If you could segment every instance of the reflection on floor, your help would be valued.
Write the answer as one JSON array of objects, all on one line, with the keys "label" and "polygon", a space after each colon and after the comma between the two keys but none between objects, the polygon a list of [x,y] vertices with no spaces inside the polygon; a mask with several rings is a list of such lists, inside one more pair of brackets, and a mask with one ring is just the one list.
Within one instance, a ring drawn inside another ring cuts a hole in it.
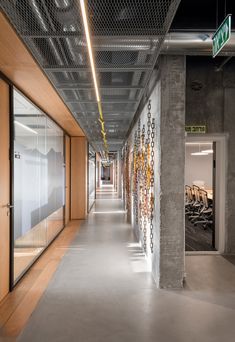
[{"label": "reflection on floor", "polygon": [[14,251],[14,279],[17,279],[24,270],[28,268],[28,267],[38,256],[42,251],[45,248],[15,248]]},{"label": "reflection on floor", "polygon": [[97,201],[87,220],[82,223],[81,229],[73,241],[67,253],[20,337],[18,341],[27,342],[55,341],[84,342],[181,342],[198,341],[209,342],[234,341],[234,318],[235,302],[234,298],[235,276],[235,266],[220,256],[191,256],[186,258],[186,268],[187,276],[185,289],[168,291],[157,289],[147,265],[145,257],[140,245],[136,241],[130,224],[128,224],[122,201],[115,198],[111,199],[111,193],[109,199],[101,199]]},{"label": "reflection on floor", "polygon": [[212,240],[213,236],[211,228],[204,229],[201,225],[194,226],[189,220],[187,216],[186,215],[185,222],[185,250],[188,251],[212,251],[216,250],[212,247]]},{"label": "reflection on floor", "polygon": [[[30,271],[35,285],[28,291],[27,274],[9,296],[4,304],[4,308],[0,307],[0,323],[4,328],[5,336],[17,336],[27,321],[26,327],[16,341],[29,342],[52,342],[56,341],[69,342],[189,342],[234,342],[235,330],[234,322],[235,302],[235,272],[234,257],[227,259],[219,255],[186,256],[186,279],[185,288],[180,290],[171,290],[157,289],[147,264],[142,248],[135,239],[131,225],[127,223],[127,217],[121,200],[114,194],[97,201],[86,221],[82,222],[81,229],[67,228],[58,237],[63,239],[51,255],[51,248],[40,258]],[[47,288],[51,273],[50,268],[54,271],[65,250],[67,251]],[[15,307],[13,313],[8,311],[11,306]],[[22,283],[25,287],[22,295]]]},{"label": "reflection on floor", "polygon": [[111,184],[103,184],[100,186],[102,187],[96,188],[96,199],[118,199],[118,194],[116,190],[115,190],[113,185]]},{"label": "reflection on floor", "polygon": [[63,219],[63,208],[60,208],[38,224],[32,228],[26,233],[22,236],[15,240],[14,257],[14,280],[17,280],[20,276],[34,261],[61,230],[64,224]]}]

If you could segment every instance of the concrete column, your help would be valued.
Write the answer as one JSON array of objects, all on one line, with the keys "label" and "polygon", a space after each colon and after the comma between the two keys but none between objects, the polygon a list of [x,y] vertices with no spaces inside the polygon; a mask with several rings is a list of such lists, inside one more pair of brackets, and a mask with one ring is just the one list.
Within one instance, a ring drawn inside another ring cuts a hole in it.
[{"label": "concrete column", "polygon": [[156,176],[160,178],[156,180],[156,187],[160,187],[160,193],[156,200],[156,214],[161,216],[155,220],[157,220],[155,227],[156,231],[155,236],[158,240],[154,254],[153,261],[153,274],[160,288],[180,288],[183,284],[184,271],[185,239],[184,194],[185,145],[185,60],[184,56],[162,56],[160,66],[160,96],[160,118],[157,114],[157,126],[156,130],[158,150],[156,152],[159,165],[157,165]]},{"label": "concrete column", "polygon": [[224,109],[224,131],[229,133],[228,145],[228,149],[227,180],[227,200],[226,198],[227,208],[226,213],[227,219],[227,223],[226,242],[225,251],[228,253],[235,253],[235,228],[234,230],[235,222],[235,161],[235,153],[234,149],[235,143],[235,122],[234,118],[235,98],[235,88],[225,88]]}]

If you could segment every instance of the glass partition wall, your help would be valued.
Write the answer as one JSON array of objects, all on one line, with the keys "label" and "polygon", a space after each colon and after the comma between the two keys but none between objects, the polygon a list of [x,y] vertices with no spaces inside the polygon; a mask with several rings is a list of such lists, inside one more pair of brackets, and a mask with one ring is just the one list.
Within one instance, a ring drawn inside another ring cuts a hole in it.
[{"label": "glass partition wall", "polygon": [[88,212],[90,211],[95,201],[96,183],[96,155],[94,150],[90,144],[88,144],[88,193]]},{"label": "glass partition wall", "polygon": [[64,174],[65,170],[64,157],[64,133],[55,123],[33,104],[16,90],[14,89],[13,93],[14,123],[14,146],[13,177],[13,188],[14,214],[13,225],[14,249],[13,265],[14,273],[14,284],[18,280],[35,260],[61,230],[64,226],[64,197],[65,179]]}]

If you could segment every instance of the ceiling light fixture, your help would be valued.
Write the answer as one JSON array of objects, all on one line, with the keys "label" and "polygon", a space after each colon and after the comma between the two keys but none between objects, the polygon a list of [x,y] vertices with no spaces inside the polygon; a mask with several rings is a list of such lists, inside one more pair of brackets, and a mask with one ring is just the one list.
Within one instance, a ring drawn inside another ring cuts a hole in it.
[{"label": "ceiling light fixture", "polygon": [[190,154],[193,156],[204,156],[208,155],[208,153],[203,151],[201,151],[200,145],[201,145],[199,142],[199,147],[198,152],[194,152]]},{"label": "ceiling light fixture", "polygon": [[38,132],[36,132],[36,131],[21,123],[15,120],[14,123],[28,131],[34,134],[38,134]]},{"label": "ceiling light fixture", "polygon": [[108,158],[108,149],[106,137],[106,133],[105,131],[103,114],[102,109],[99,92],[97,79],[96,75],[94,59],[92,50],[92,46],[91,41],[89,29],[86,9],[85,0],[80,0],[80,3],[83,21],[88,50],[93,79],[96,97],[98,106],[99,116],[99,121],[101,125],[101,133],[103,137],[103,140],[105,149],[105,153]]},{"label": "ceiling light fixture", "polygon": [[90,36],[88,23],[86,9],[84,0],[80,0],[81,9],[82,13],[83,22],[85,31],[86,38],[88,49],[89,56],[92,72],[92,73],[94,84],[96,94],[97,102],[101,101],[100,100],[99,92],[98,87],[95,69],[94,60],[92,50],[91,41]]},{"label": "ceiling light fixture", "polygon": [[213,149],[209,149],[205,150],[202,150],[203,153],[212,154],[213,154]]},{"label": "ceiling light fixture", "polygon": [[208,155],[208,153],[202,152],[195,152],[191,153],[191,155],[196,156],[204,156]]}]

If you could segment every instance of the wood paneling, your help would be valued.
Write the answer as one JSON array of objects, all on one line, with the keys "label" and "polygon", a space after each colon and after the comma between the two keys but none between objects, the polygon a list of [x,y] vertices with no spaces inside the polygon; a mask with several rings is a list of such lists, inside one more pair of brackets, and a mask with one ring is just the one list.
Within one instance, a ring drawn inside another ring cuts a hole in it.
[{"label": "wood paneling", "polygon": [[53,118],[68,134],[75,136],[84,136],[84,134],[69,110],[51,84],[34,59],[2,13],[0,13],[0,69],[10,80],[34,102]]},{"label": "wood paneling", "polygon": [[87,142],[86,138],[82,137],[71,137],[71,219],[85,219],[87,212]]},{"label": "wood paneling", "polygon": [[65,138],[65,161],[66,169],[65,192],[65,221],[66,225],[69,221],[70,219],[70,209],[71,211],[70,202],[70,198],[71,192],[70,194],[71,184],[70,180],[71,176],[71,156],[70,158],[71,152],[70,137],[66,135]]},{"label": "wood paneling", "polygon": [[113,173],[114,170],[113,166],[113,162],[110,166],[110,183],[113,184]]},{"label": "wood paneling", "polygon": [[0,171],[0,301],[5,297],[9,290],[9,269],[10,253],[9,249],[10,243],[10,215],[9,210],[6,206],[10,201],[10,172],[9,149],[10,145],[9,132],[9,87],[4,81],[0,79],[0,166],[1,164]]}]

